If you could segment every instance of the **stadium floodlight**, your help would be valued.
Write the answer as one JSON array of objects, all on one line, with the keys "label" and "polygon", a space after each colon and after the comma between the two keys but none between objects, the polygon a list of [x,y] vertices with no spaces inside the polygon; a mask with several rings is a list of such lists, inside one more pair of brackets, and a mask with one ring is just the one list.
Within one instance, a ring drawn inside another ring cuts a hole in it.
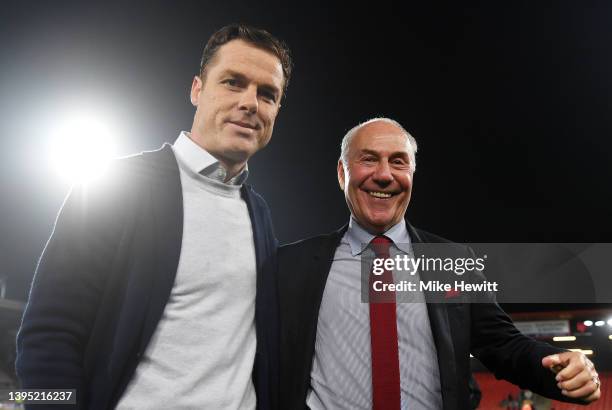
[{"label": "stadium floodlight", "polygon": [[577,337],[573,336],[555,336],[554,338],[553,336],[553,341],[559,342],[564,341],[575,341]]},{"label": "stadium floodlight", "polygon": [[109,161],[115,154],[114,134],[107,121],[97,115],[76,112],[70,115],[60,122],[52,134],[50,152],[51,160],[61,177],[66,181],[70,183],[84,182],[99,176],[104,173]]}]

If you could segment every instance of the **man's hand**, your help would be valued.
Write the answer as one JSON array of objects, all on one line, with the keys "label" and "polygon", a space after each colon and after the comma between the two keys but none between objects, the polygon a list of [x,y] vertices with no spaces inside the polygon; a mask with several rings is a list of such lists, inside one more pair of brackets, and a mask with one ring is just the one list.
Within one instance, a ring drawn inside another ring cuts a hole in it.
[{"label": "man's hand", "polygon": [[588,403],[592,402],[600,398],[601,393],[600,388],[600,380],[592,362],[582,353],[578,352],[566,352],[544,357],[542,360],[542,365],[557,374],[556,379],[562,394],[568,397],[582,400]]}]

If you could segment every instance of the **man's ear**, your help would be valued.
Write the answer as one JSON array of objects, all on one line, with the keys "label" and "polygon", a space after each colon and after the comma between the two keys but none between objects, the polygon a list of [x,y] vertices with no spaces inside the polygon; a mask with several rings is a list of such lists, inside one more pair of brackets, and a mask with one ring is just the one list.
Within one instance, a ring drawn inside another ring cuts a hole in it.
[{"label": "man's ear", "polygon": [[203,87],[203,83],[201,78],[199,78],[201,77],[197,75],[195,76],[194,76],[191,88],[190,96],[190,100],[192,104],[192,105],[197,106],[198,104],[199,96],[201,91]]},{"label": "man's ear", "polygon": [[340,189],[344,191],[345,181],[345,177],[344,166],[342,160],[338,160],[337,171],[338,181],[340,188]]}]

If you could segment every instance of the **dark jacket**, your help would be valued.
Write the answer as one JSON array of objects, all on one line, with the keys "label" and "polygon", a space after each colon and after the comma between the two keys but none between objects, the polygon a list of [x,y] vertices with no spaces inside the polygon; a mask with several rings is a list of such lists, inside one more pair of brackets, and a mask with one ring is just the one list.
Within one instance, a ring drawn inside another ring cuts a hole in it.
[{"label": "dark jacket", "polygon": [[[453,303],[429,303],[438,296],[425,292],[427,307],[438,358],[441,389],[444,410],[470,409],[468,382],[470,378],[470,352],[499,377],[543,395],[560,400],[567,400],[556,386],[554,374],[541,366],[541,360],[544,356],[564,351],[524,336],[516,329],[511,320],[496,303],[493,295],[489,295],[490,299],[472,303],[462,297]],[[346,226],[339,231],[280,247],[278,257],[279,292],[281,324],[281,409],[304,409],[306,400],[315,349],[318,315],[327,278],[336,249],[345,231]],[[406,223],[413,243],[450,243],[442,238],[415,228]],[[469,248],[455,243],[454,249],[465,257],[473,256]],[[421,273],[421,279],[428,280],[426,273]]]},{"label": "dark jacket", "polygon": [[[182,193],[178,166],[171,147],[166,145],[161,149],[116,161],[109,176],[101,180],[73,190],[62,207],[50,239],[39,262],[18,336],[16,369],[23,388],[76,388],[79,408],[100,409],[112,408],[124,392],[160,320],[174,283],[181,248],[183,221]],[[277,243],[273,233],[269,210],[263,199],[245,184],[240,192],[248,207],[253,229],[257,267],[256,324],[257,346],[253,378],[257,395],[258,409],[272,409],[277,407],[278,367],[278,337],[276,285],[272,273],[263,266],[275,257]],[[50,409],[59,409],[58,405],[50,405]]]}]

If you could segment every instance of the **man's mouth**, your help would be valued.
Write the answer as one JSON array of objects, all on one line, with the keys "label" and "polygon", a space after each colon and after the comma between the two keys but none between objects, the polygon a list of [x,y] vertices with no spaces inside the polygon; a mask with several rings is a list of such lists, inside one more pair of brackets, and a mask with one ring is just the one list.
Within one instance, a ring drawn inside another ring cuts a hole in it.
[{"label": "man's mouth", "polygon": [[392,192],[372,191],[366,191],[369,195],[376,198],[385,199],[391,198],[393,196],[397,194],[398,193]]},{"label": "man's mouth", "polygon": [[243,121],[235,121],[231,120],[233,121],[228,121],[229,123],[245,128],[256,130],[259,128],[257,124],[252,123]]}]

